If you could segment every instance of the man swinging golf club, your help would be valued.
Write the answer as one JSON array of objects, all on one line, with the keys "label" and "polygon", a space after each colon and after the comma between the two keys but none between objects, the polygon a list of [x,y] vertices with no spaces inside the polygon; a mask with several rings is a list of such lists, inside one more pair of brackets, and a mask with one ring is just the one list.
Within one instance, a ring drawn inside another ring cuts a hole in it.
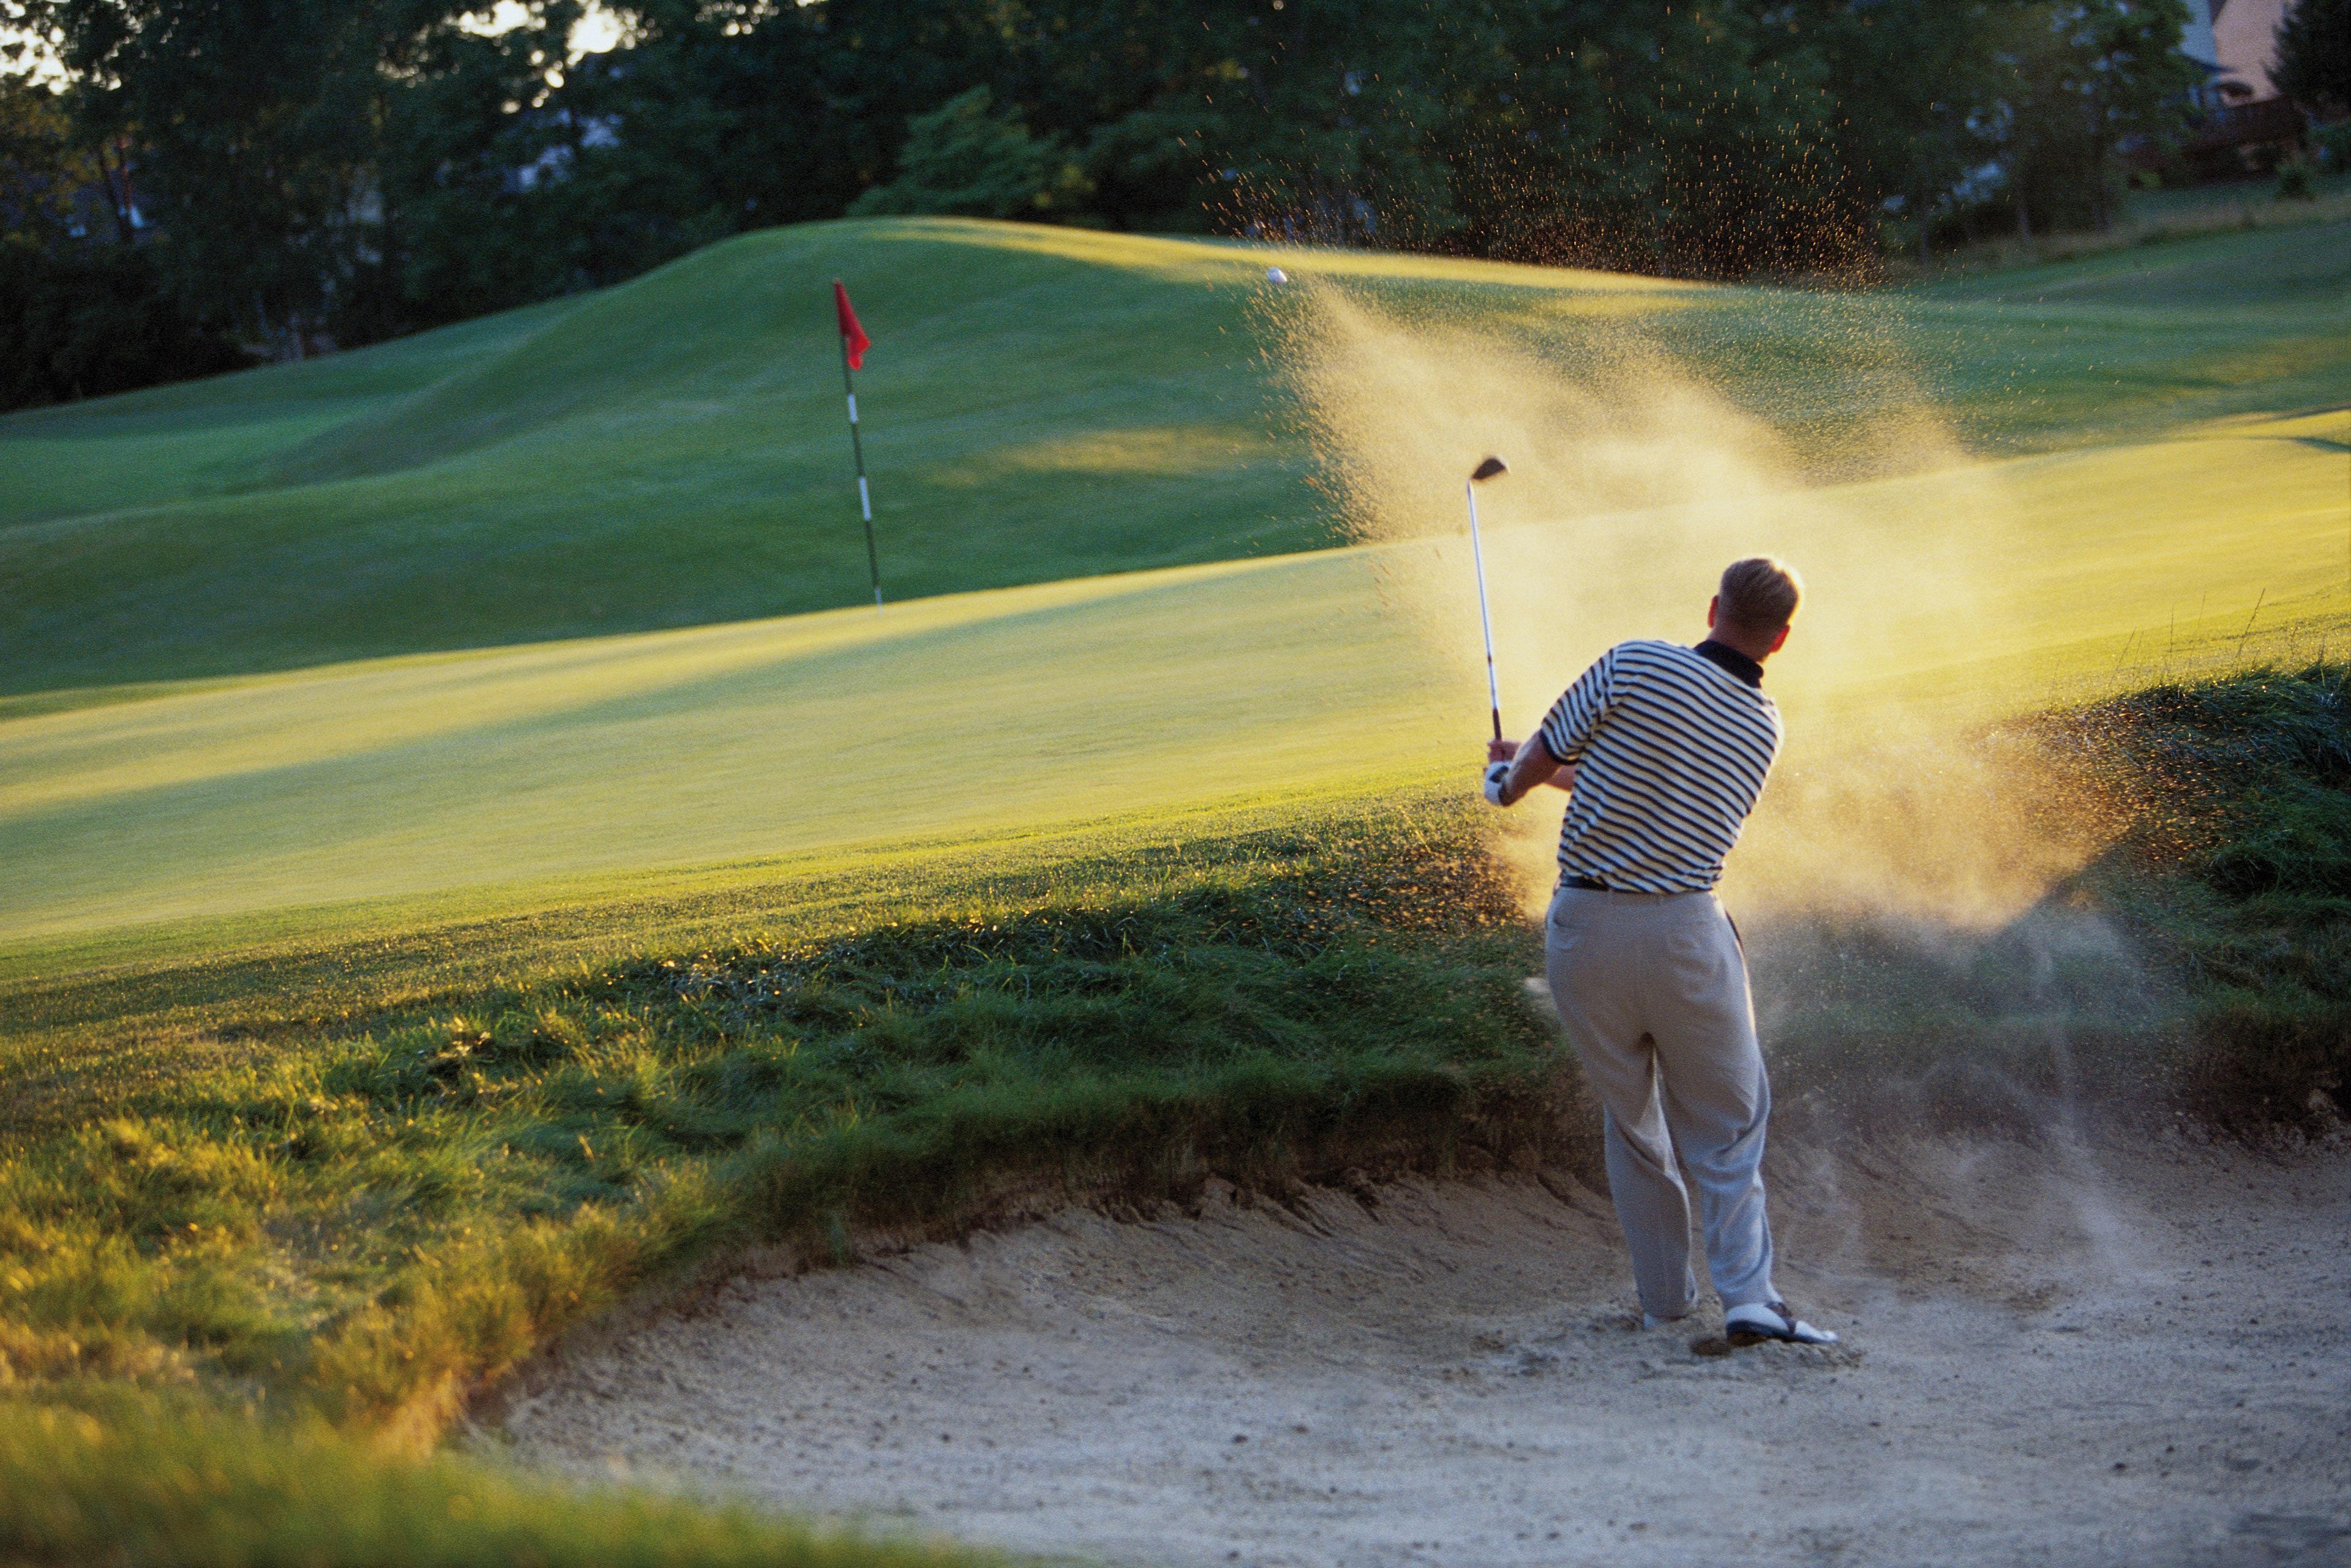
[{"label": "man swinging golf club", "polygon": [[1559,698],[1531,738],[1490,742],[1484,793],[1507,807],[1545,783],[1569,791],[1558,857],[1562,875],[1547,922],[1547,974],[1560,1014],[1604,1105],[1605,1167],[1649,1328],[1686,1316],[1697,1304],[1684,1165],[1696,1185],[1709,1269],[1733,1347],[1774,1340],[1824,1345],[1837,1337],[1797,1320],[1777,1291],[1761,1167],[1771,1102],[1740,941],[1712,890],[1763,785],[1782,734],[1776,706],[1761,690],[1764,661],[1784,645],[1802,592],[1797,574],[1776,559],[1757,557],[1731,564],[1707,614],[1711,635],[1694,648],[1646,640],[1611,648]]}]

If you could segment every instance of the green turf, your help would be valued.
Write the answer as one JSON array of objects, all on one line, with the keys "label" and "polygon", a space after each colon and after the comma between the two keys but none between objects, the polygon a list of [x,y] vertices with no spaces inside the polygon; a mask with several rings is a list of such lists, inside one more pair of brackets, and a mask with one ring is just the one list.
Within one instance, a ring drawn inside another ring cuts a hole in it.
[{"label": "green turf", "polygon": [[[136,923],[255,915],[275,908],[479,889],[479,909],[528,906],[538,895],[506,885],[1039,827],[1134,810],[1176,810],[1238,796],[1458,769],[1475,751],[1481,706],[1466,551],[1454,541],[1353,549],[943,598],[899,607],[314,669],[0,721],[0,946]],[[1801,736],[1821,703],[1896,689],[2011,710],[2085,679],[2124,675],[2262,614],[2264,632],[2345,609],[2342,418],[2226,425],[2159,444],[2051,455],[1801,497],[1765,538],[1807,564],[1819,608],[1773,677]],[[1577,568],[1593,524],[1520,521],[1492,540],[1509,709],[1520,723],[1596,649],[1621,636],[1695,630],[1699,591],[1680,552],[1666,551],[1594,582]],[[1959,505],[1983,507],[1965,539],[1980,583],[1886,574],[1946,529]],[[1441,645],[1386,607],[1423,579],[1455,589]],[[1689,527],[1710,559],[1755,537],[1743,515]],[[1686,526],[1664,515],[1614,522],[1635,532]],[[1583,582],[1572,616],[1559,614],[1562,580]],[[1934,593],[1958,593],[1968,613],[1948,614]]]},{"label": "green turf", "polygon": [[[0,1405],[0,1556],[277,1562],[549,1560],[724,1561],[810,1552],[766,1524],[496,1489],[460,1471],[385,1472],[300,1433],[151,1420],[172,1390],[434,1432],[463,1388],[625,1292],[757,1237],[822,1250],[860,1219],[964,1223],[1007,1175],[1178,1199],[1206,1164],[1280,1176],[1377,1151],[1427,1165],[1557,1125],[1559,1077],[1517,986],[1532,956],[1460,800],[1483,702],[1459,539],[1329,549],[1328,508],[1259,348],[1259,251],[1000,225],[831,225],[746,238],[618,290],[330,361],[0,422],[0,1376],[98,1412],[98,1427]],[[1814,603],[1771,677],[1796,737],[1783,777],[1797,796],[1845,768],[1873,727],[1925,716],[1939,727],[2326,645],[2351,630],[2344,225],[2203,237],[1867,298],[1710,289],[1416,258],[1284,255],[1406,313],[1504,331],[1566,366],[1642,341],[1792,444],[1784,462],[1655,504],[1561,509],[1539,481],[1575,440],[1548,434],[1489,513],[1508,705],[1516,728],[1593,650],[1624,634],[1692,634],[1705,578],[1734,548],[1782,547],[1806,566]],[[1872,985],[1892,952],[1934,1007],[1897,1019],[1851,1005],[1811,1032],[1853,1061],[1899,1043],[2021,1072],[2043,1030],[1991,942],[1977,973],[1863,932]],[[921,601],[862,609],[821,288],[849,275],[881,340],[867,390],[886,531]],[[1848,456],[1925,405],[1959,438],[1922,470],[1885,444]],[[2271,951],[2263,904],[2210,951]],[[2273,1079],[2335,1060],[2288,1039]],[[1667,465],[1721,455],[1703,441],[1662,448]],[[1759,977],[1801,946],[1766,937]]]},{"label": "green turf", "polygon": [[1655,341],[1787,429],[1806,456],[1832,468],[1853,423],[1923,389],[1977,450],[2039,450],[2140,437],[2224,413],[2340,402],[2351,362],[2351,225],[2213,236],[2103,256],[2060,276],[2027,271],[1864,298],[1694,286],[1399,257],[1343,256],[934,219],[812,225],[743,236],[614,289],[334,359],[0,420],[0,694],[308,666],[327,660],[716,622],[858,602],[864,582],[825,285],[845,276],[879,339],[862,388],[885,569],[894,595],[918,596],[1317,547],[1333,540],[1254,310],[1266,260],[1495,324],[1570,356],[1630,336]]}]

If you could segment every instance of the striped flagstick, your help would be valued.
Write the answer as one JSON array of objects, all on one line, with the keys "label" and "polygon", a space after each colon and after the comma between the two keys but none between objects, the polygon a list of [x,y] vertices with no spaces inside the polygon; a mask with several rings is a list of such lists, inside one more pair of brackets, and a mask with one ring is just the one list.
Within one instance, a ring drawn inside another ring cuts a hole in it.
[{"label": "striped flagstick", "polygon": [[869,558],[869,568],[877,613],[883,607],[869,483],[862,456],[857,402],[851,372],[862,366],[862,355],[871,343],[855,314],[843,284],[837,278],[833,284],[838,325],[841,336],[841,361],[850,433],[852,436],[857,485]]}]

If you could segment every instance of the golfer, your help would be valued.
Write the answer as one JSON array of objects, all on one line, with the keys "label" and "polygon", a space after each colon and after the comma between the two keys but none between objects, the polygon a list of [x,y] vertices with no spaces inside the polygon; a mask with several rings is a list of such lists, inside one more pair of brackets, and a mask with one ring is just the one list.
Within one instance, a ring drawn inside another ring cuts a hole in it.
[{"label": "golfer", "polygon": [[1734,1346],[1775,1340],[1829,1344],[1837,1336],[1798,1321],[1777,1291],[1761,1167],[1771,1102],[1740,941],[1712,890],[1763,785],[1782,735],[1776,706],[1761,689],[1764,662],[1785,643],[1802,593],[1797,574],[1777,559],[1755,557],[1729,566],[1707,612],[1711,635],[1694,648],[1645,640],[1611,648],[1562,695],[1531,739],[1489,744],[1486,798],[1506,807],[1544,783],[1569,791],[1559,852],[1561,878],[1547,922],[1547,973],[1559,1012],[1604,1105],[1605,1163],[1613,1200],[1629,1247],[1646,1327],[1689,1314],[1698,1291],[1690,1263],[1689,1201],[1681,1166],[1695,1183],[1710,1273]]}]

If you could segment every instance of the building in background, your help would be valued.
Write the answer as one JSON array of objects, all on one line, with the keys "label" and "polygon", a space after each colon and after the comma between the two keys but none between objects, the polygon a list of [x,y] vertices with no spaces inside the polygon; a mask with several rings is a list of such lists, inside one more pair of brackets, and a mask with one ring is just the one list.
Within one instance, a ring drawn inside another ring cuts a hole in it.
[{"label": "building in background", "polygon": [[2180,50],[2205,71],[2205,83],[2192,93],[2197,112],[2194,125],[2179,152],[2180,162],[2196,181],[2220,181],[2265,175],[2283,161],[2299,153],[2307,130],[2300,108],[2277,95],[2269,75],[2274,57],[2275,31],[2291,0],[2189,0]]},{"label": "building in background", "polygon": [[2274,58],[2276,32],[2289,6],[2288,0],[2211,0],[2210,22],[2220,91],[2228,101],[2256,101],[2278,96],[2269,75]]}]

